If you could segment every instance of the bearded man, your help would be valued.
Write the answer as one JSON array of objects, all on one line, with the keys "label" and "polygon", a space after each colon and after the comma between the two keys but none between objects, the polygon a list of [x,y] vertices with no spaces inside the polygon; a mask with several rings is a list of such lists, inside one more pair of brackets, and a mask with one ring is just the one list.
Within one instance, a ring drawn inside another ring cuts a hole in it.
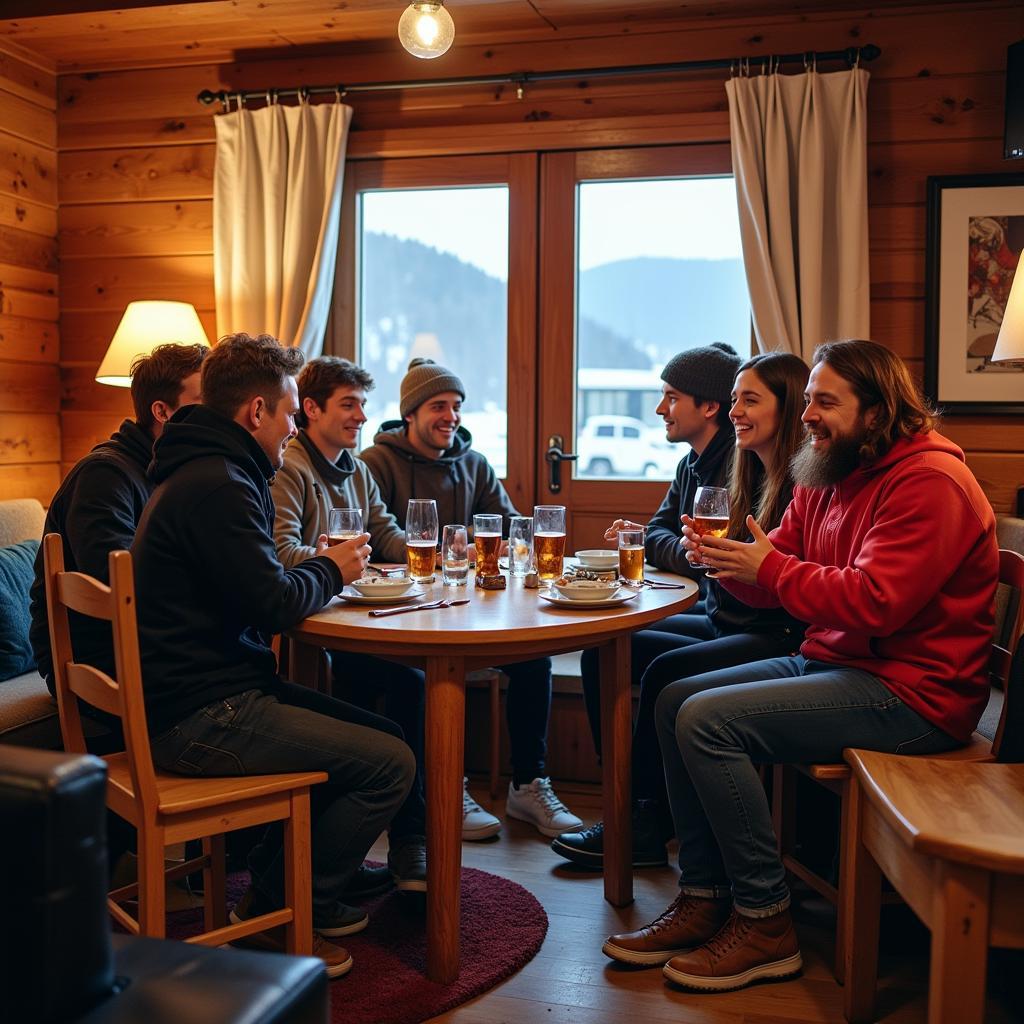
[{"label": "bearded man", "polygon": [[766,660],[673,682],[661,692],[655,711],[674,823],[680,843],[680,896],[645,930],[610,937],[603,948],[610,957],[634,963],[663,964],[666,979],[690,988],[727,991],[760,979],[788,978],[801,969],[800,951],[788,908],[791,901],[757,764],[840,761],[846,746],[920,755],[949,750],[967,742],[988,700],[987,668],[998,567],[994,514],[958,447],[936,432],[935,421],[898,357],[873,341],[843,341],[819,346],[805,394],[806,445],[794,459],[795,495],[778,528],[767,535],[748,517],[753,542],[701,538],[684,515],[684,544],[690,556],[712,565],[725,588],[757,608],[779,606],[809,626],[798,656]]}]

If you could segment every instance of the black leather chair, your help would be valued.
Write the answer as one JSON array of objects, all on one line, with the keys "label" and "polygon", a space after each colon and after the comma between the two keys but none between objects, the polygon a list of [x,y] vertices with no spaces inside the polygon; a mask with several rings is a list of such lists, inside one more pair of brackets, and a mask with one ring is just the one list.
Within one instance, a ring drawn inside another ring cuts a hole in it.
[{"label": "black leather chair", "polygon": [[328,1018],[327,976],[321,960],[230,949],[213,949],[181,942],[112,934],[106,907],[105,763],[97,758],[0,745],[0,883],[5,887],[0,918],[0,1019],[15,1024],[240,1024],[324,1024]]}]

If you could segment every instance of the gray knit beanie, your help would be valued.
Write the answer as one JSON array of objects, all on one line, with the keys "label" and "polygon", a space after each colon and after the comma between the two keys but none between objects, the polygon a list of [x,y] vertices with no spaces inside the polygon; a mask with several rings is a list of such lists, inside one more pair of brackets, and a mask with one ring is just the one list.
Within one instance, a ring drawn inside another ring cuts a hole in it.
[{"label": "gray knit beanie", "polygon": [[414,358],[410,363],[407,372],[400,385],[400,413],[403,418],[411,413],[425,401],[443,392],[456,392],[465,400],[466,395],[463,383],[454,373],[427,358]]},{"label": "gray knit beanie", "polygon": [[721,405],[729,406],[735,376],[741,363],[740,358],[732,347],[724,343],[715,343],[709,346],[694,348],[675,355],[664,368],[660,377],[675,390],[697,398],[716,401]]}]

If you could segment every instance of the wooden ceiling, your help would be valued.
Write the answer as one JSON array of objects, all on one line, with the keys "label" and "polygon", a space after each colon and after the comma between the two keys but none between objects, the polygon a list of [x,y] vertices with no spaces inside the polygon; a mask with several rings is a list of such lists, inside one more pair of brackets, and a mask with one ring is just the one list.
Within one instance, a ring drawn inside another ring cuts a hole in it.
[{"label": "wooden ceiling", "polygon": [[[389,51],[397,47],[396,24],[407,0],[188,0],[172,4],[163,0],[4,0],[0,5],[0,46],[58,72],[230,62],[245,57],[287,57],[302,54]],[[766,19],[785,14],[918,6],[932,0],[788,0],[479,0],[445,0],[457,26],[456,45],[522,41],[570,41],[580,37],[658,31],[659,25]]]}]

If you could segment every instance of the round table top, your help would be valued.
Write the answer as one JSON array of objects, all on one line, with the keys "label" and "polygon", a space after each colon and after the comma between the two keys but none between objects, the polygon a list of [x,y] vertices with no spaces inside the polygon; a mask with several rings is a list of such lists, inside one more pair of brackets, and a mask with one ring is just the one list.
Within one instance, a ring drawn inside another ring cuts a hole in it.
[{"label": "round table top", "polygon": [[443,586],[438,572],[433,583],[424,585],[427,592],[421,604],[446,598],[470,601],[466,605],[409,612],[392,616],[371,617],[368,605],[347,603],[336,597],[328,606],[289,631],[290,637],[331,647],[345,641],[380,643],[419,650],[449,647],[481,647],[492,643],[507,648],[512,644],[559,640],[602,641],[621,633],[641,629],[665,617],[687,610],[696,601],[698,584],[679,576],[654,570],[648,573],[648,579],[684,584],[682,589],[657,590],[644,586],[632,600],[614,606],[578,608],[553,604],[541,598],[541,591],[525,587],[521,578],[508,578],[506,590],[490,591],[475,587],[472,572],[466,587]]}]

